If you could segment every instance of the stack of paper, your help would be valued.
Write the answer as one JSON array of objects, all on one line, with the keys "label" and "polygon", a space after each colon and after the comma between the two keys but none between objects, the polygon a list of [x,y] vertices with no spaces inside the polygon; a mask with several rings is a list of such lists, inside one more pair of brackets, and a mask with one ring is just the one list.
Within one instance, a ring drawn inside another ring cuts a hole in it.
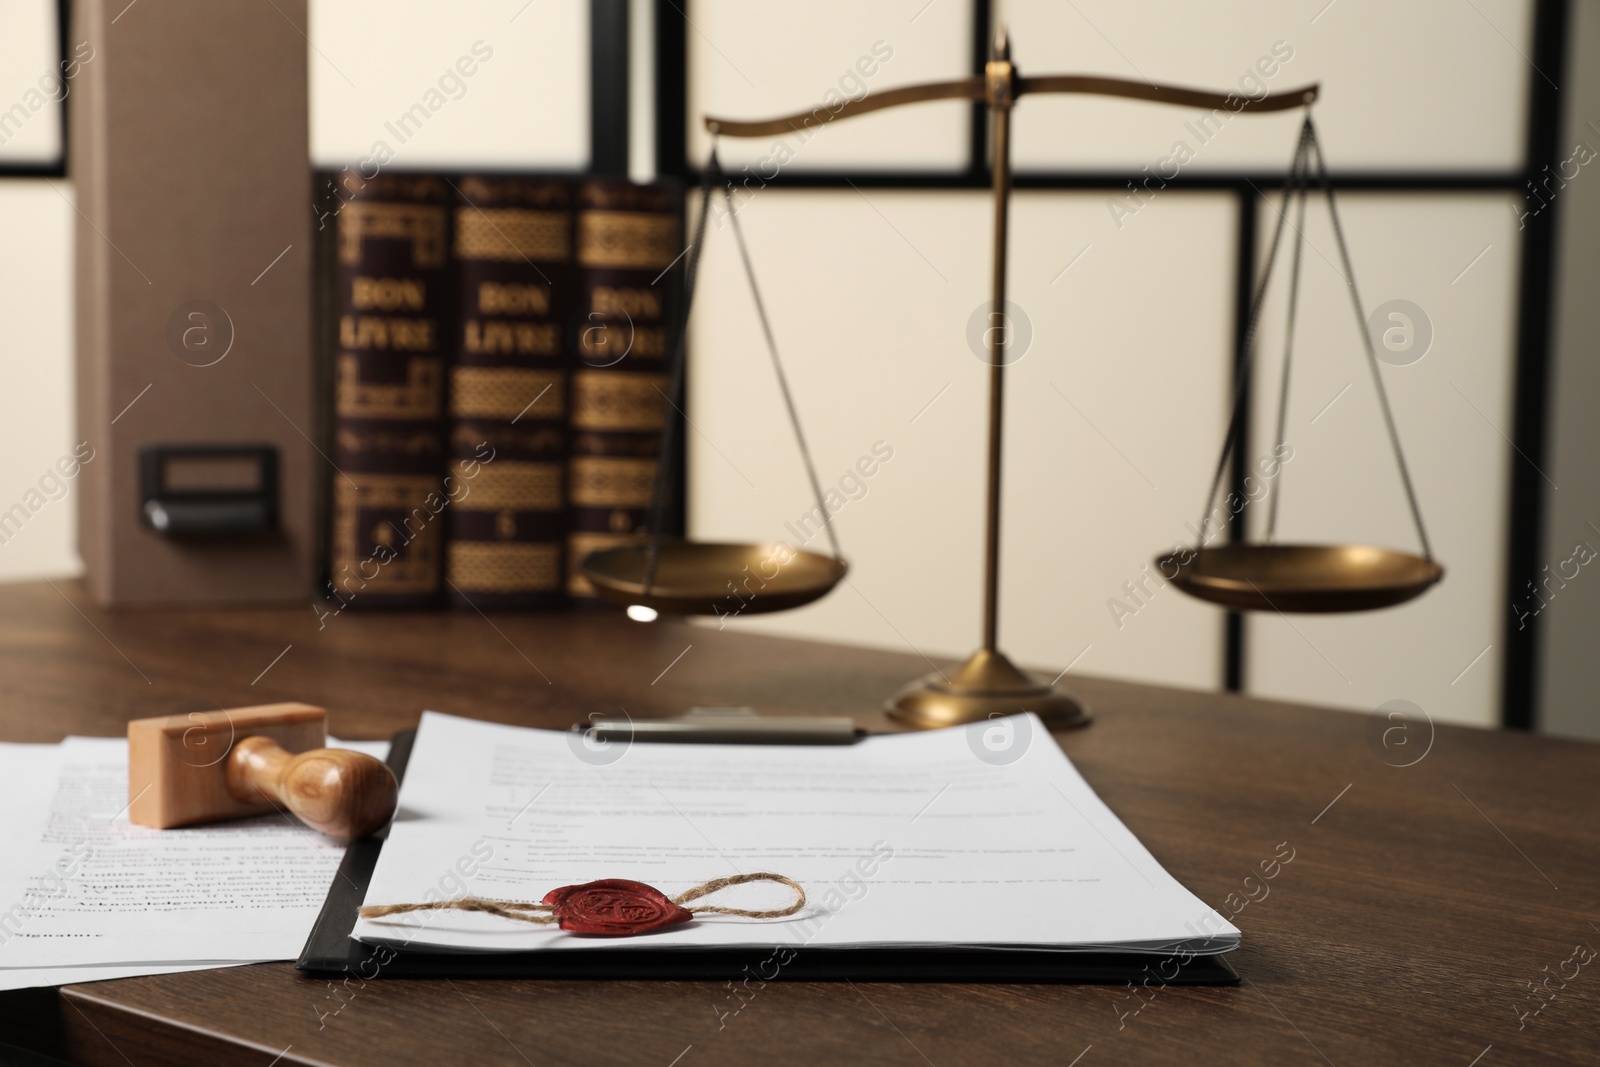
[{"label": "stack of paper", "polygon": [[[0,991],[296,957],[324,900],[343,853],[343,844],[278,814],[191,828],[154,830],[128,822],[128,747],[125,738],[70,738],[58,745],[0,744],[0,853]],[[383,758],[388,743],[345,744]]]},{"label": "stack of paper", "polygon": [[[849,747],[639,743],[589,749],[574,735],[470,721],[430,712],[424,715],[401,788],[400,814],[381,853],[365,898],[366,905],[421,903],[464,895],[537,902],[560,886],[616,877],[645,882],[672,896],[721,876],[768,870],[800,882],[811,904],[799,914],[771,921],[715,914],[629,938],[584,937],[478,912],[424,910],[358,922],[353,935],[361,941],[459,951],[739,948],[788,944],[830,948],[955,947],[1058,952],[1219,953],[1238,947],[1239,931],[1172,878],[1095,794],[1033,715],[932,732],[871,737]],[[780,909],[793,898],[783,886],[758,883],[729,888],[702,902],[754,910]]]}]

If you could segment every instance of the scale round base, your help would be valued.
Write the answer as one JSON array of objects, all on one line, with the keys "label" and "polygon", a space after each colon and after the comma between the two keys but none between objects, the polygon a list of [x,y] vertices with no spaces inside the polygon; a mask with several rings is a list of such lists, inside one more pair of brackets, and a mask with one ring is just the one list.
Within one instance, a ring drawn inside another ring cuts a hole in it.
[{"label": "scale round base", "polygon": [[1034,679],[1013,665],[1002,652],[980,649],[953,672],[930,674],[903,687],[886,705],[890,717],[914,728],[928,729],[967,724],[995,717],[1033,712],[1051,729],[1084,726],[1092,719],[1082,701]]}]

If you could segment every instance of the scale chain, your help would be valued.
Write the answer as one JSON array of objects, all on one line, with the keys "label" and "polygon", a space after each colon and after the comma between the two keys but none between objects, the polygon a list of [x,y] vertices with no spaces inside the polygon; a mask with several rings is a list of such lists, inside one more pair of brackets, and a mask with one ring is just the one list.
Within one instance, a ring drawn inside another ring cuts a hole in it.
[{"label": "scale chain", "polygon": [[[1286,440],[1293,342],[1296,327],[1301,267],[1306,240],[1305,227],[1308,192],[1309,152],[1306,147],[1313,135],[1308,117],[1301,131],[1301,149],[1297,154],[1298,166],[1292,170],[1285,191],[1283,211],[1287,213],[1293,200],[1297,209],[1296,235],[1291,266],[1291,277],[1286,314],[1283,365],[1280,387],[1279,406],[1275,438],[1276,446],[1275,455],[1281,460]],[[1272,480],[1266,536],[1268,543],[1275,539],[1281,491],[1282,465],[1281,461]]]},{"label": "scale chain", "polygon": [[[1243,403],[1254,360],[1253,342],[1287,219],[1287,212],[1282,212],[1279,218],[1252,304],[1236,362],[1236,383],[1230,419],[1211,485],[1203,505],[1201,520],[1197,532],[1196,549],[1203,549],[1207,543],[1213,504],[1221,484],[1228,458],[1240,433],[1244,416]],[[1308,151],[1309,116],[1302,128],[1291,165],[1291,175],[1304,164]]]},{"label": "scale chain", "polygon": [[760,291],[733,200],[731,183],[726,183],[722,189],[736,242],[765,340],[798,447],[802,456],[822,523],[827,533],[835,559],[842,558],[836,530],[826,504],[811,453],[804,435],[797,410],[779,354],[763,298]]},{"label": "scale chain", "polygon": [[[1369,328],[1364,318],[1354,273],[1343,230],[1336,208],[1334,192],[1329,179],[1321,146],[1313,128],[1311,135],[1311,144],[1316,156],[1318,178],[1325,194],[1359,331],[1363,341],[1386,427],[1425,558],[1432,563],[1433,555],[1408,467],[1406,462]],[[1308,116],[1306,126],[1312,125]]]},{"label": "scale chain", "polygon": [[[682,392],[686,357],[687,330],[712,194],[712,173],[720,173],[713,145],[710,164],[702,178],[700,213],[685,264],[682,303],[668,393],[665,398],[669,406],[675,407]],[[668,483],[675,453],[677,419],[668,414],[664,420],[647,530],[646,563],[642,592],[648,597],[653,587],[658,567]]]}]

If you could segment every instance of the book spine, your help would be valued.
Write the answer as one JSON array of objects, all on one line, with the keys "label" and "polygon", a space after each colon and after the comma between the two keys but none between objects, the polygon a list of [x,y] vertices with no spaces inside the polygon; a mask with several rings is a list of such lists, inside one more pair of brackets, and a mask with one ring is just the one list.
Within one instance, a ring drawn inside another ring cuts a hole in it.
[{"label": "book spine", "polygon": [[459,312],[450,381],[449,510],[446,551],[447,597],[454,606],[482,608],[552,607],[564,604],[567,433],[565,421],[570,355],[568,323],[574,299],[572,189],[568,182],[508,176],[467,176],[458,182],[454,226],[454,255]]},{"label": "book spine", "polygon": [[580,570],[581,560],[591,552],[641,539],[647,527],[663,426],[668,413],[669,367],[679,318],[677,274],[674,268],[682,253],[682,195],[674,183],[635,185],[617,179],[591,178],[579,185],[577,215],[578,313],[575,328],[576,363],[571,380],[569,489],[568,590],[579,601],[595,601],[595,592]]},{"label": "book spine", "polygon": [[446,498],[444,482],[443,349],[452,296],[448,280],[449,186],[442,178],[424,175],[386,174],[351,185],[337,215],[333,308],[337,332],[334,345],[328,594],[338,608],[435,606],[439,598]]}]

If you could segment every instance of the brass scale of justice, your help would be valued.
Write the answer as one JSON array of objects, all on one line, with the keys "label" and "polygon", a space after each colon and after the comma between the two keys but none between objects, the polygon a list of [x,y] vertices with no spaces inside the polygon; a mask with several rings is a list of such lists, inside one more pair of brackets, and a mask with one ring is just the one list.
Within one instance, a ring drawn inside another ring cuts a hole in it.
[{"label": "brass scale of justice", "polygon": [[[642,543],[597,551],[581,562],[584,574],[606,600],[667,614],[710,615],[745,583],[739,613],[762,613],[796,608],[828,594],[847,572],[761,298],[728,183],[717,160],[715,138],[792,134],[873,111],[935,100],[981,101],[988,106],[992,150],[993,244],[990,323],[1004,323],[1010,185],[1010,111],[1021,96],[1045,93],[1097,95],[1240,113],[1270,113],[1304,106],[1307,111],[1285,187],[1284,201],[1242,342],[1232,413],[1194,547],[1158,558],[1161,573],[1189,595],[1235,610],[1323,613],[1361,611],[1393,606],[1417,597],[1442,578],[1444,569],[1434,560],[1364,317],[1319,142],[1309,115],[1319,84],[1258,98],[1236,111],[1227,94],[1097,76],[1018,74],[1002,30],[982,76],[898,88],[846,102],[836,111],[821,108],[759,122],[704,118],[714,142],[703,180],[697,229],[685,271],[684,321],[686,325],[714,185],[718,179],[779,385],[833,555],[794,548],[772,577],[765,568],[775,562],[773,545],[699,543],[664,539],[661,526],[678,418],[665,421],[647,540]],[[1209,521],[1227,461],[1242,432],[1244,391],[1253,358],[1253,336],[1291,207],[1296,199],[1300,218],[1293,256],[1276,439],[1283,443],[1306,203],[1315,157],[1317,181],[1327,200],[1361,337],[1423,555],[1361,544],[1274,544],[1278,493],[1273,480],[1266,541],[1208,546]],[[1078,699],[1021,671],[998,647],[997,632],[1005,329],[990,329],[983,646],[958,667],[910,682],[887,702],[889,715],[910,726],[934,729],[1032,710],[1054,728],[1087,724],[1090,714]],[[674,407],[682,393],[687,330],[681,328],[670,380]],[[759,587],[751,591],[749,578],[759,570]]]}]

